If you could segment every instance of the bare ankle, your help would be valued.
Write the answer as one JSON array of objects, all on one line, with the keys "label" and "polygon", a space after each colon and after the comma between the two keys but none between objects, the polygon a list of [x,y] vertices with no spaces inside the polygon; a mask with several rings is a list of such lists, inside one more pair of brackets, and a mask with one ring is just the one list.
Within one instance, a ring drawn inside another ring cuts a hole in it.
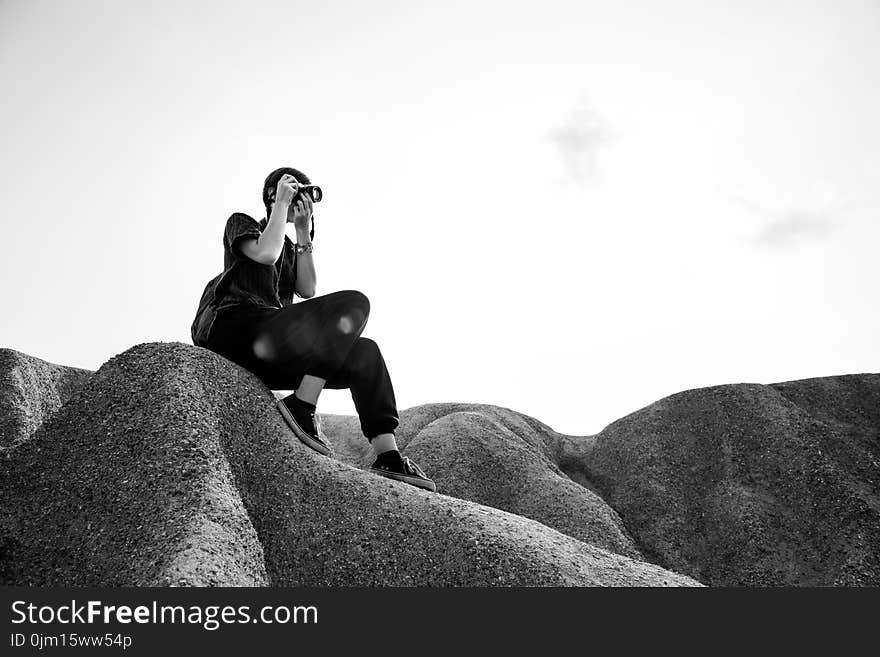
[{"label": "bare ankle", "polygon": [[297,398],[311,404],[316,405],[320,394],[327,380],[310,375],[304,375],[299,386],[294,393]]},{"label": "bare ankle", "polygon": [[393,450],[399,450],[393,433],[384,433],[376,436],[370,441],[373,449],[377,457],[381,453]]}]

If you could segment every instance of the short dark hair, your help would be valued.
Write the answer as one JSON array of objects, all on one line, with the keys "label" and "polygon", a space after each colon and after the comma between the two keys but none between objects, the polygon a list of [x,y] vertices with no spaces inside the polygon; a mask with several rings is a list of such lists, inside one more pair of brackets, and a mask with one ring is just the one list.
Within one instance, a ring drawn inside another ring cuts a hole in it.
[{"label": "short dark hair", "polygon": [[[264,182],[262,195],[262,199],[266,210],[266,217],[268,221],[270,213],[270,207],[271,203],[269,197],[270,191],[276,190],[279,181],[283,175],[288,174],[292,175],[300,184],[308,185],[312,182],[306,174],[294,168],[288,167],[280,167],[269,173]],[[314,213],[312,217],[310,235],[310,239],[314,239]]]}]

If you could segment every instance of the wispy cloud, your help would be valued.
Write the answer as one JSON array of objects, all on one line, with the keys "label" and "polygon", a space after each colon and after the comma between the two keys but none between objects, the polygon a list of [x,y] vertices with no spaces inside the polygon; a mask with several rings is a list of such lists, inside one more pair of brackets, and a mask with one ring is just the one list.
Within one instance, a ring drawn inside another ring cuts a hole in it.
[{"label": "wispy cloud", "polygon": [[608,120],[584,102],[580,102],[571,112],[561,125],[548,133],[547,138],[557,145],[562,162],[569,177],[578,184],[588,185],[597,182],[599,174],[599,158],[601,150],[608,147],[614,141],[614,132]]},{"label": "wispy cloud", "polygon": [[742,196],[735,197],[736,203],[747,211],[761,223],[747,240],[752,244],[760,247],[778,249],[788,249],[807,242],[824,240],[837,230],[843,221],[843,209],[836,195],[832,193],[819,202],[810,202],[806,200],[802,203],[781,208],[771,209]]},{"label": "wispy cloud", "polygon": [[785,248],[806,241],[817,239],[823,239],[833,231],[835,227],[834,217],[828,211],[800,210],[789,210],[767,224],[752,238],[752,242],[759,245],[777,248]]}]

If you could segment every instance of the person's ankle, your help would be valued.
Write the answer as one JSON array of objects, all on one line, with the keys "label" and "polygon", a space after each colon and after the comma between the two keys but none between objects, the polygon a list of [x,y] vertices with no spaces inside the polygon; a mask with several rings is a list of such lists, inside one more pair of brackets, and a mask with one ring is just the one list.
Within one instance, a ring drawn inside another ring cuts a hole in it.
[{"label": "person's ankle", "polygon": [[378,434],[369,439],[369,441],[374,451],[377,455],[383,452],[391,450],[399,450],[394,434],[390,432]]}]

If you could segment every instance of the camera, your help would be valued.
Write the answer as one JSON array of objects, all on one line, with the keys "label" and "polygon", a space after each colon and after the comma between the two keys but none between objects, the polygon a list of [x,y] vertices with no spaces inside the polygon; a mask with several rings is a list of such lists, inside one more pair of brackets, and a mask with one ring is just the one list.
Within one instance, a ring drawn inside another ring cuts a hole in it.
[{"label": "camera", "polygon": [[309,197],[312,201],[316,203],[321,201],[324,196],[320,187],[316,185],[298,185],[297,195],[294,196],[294,201],[299,194],[303,194]]}]

